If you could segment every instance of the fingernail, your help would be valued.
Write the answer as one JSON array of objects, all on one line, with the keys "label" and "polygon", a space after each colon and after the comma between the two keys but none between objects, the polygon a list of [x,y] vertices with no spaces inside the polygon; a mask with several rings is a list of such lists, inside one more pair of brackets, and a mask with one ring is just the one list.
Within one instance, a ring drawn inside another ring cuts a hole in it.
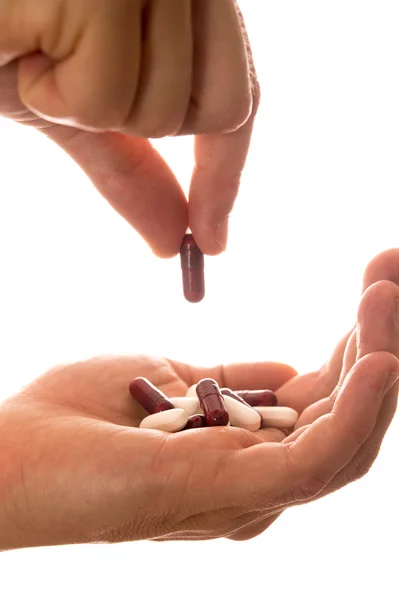
[{"label": "fingernail", "polygon": [[399,379],[399,373],[390,373],[387,378],[383,388],[382,396],[384,397],[391,389]]},{"label": "fingernail", "polygon": [[225,219],[220,223],[218,225],[215,232],[215,239],[220,246],[223,251],[225,251],[227,246],[228,232],[229,217]]},{"label": "fingernail", "polygon": [[395,299],[395,321],[397,326],[399,326],[399,299]]}]

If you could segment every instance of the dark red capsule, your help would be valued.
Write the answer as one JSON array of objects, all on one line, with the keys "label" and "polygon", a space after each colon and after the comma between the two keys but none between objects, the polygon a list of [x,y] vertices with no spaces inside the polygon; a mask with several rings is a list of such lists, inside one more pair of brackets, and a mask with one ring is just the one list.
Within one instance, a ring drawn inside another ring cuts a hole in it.
[{"label": "dark red capsule", "polygon": [[184,296],[186,300],[192,303],[200,302],[204,298],[205,292],[204,269],[204,255],[198,247],[192,235],[193,234],[186,234],[183,239],[180,250],[181,267],[182,271],[183,289]]},{"label": "dark red capsule", "polygon": [[234,392],[229,388],[223,388],[220,390],[223,395],[226,395],[230,397],[235,399],[241,403],[251,408],[251,405],[242,398],[236,393]]},{"label": "dark red capsule", "polygon": [[207,427],[208,425],[206,419],[204,415],[199,414],[197,415],[190,416],[185,427],[184,426],[184,430]]},{"label": "dark red capsule", "polygon": [[129,384],[129,392],[141,405],[149,414],[153,414],[167,410],[174,409],[173,405],[163,393],[146,379],[142,377],[137,377]]},{"label": "dark red capsule", "polygon": [[234,392],[238,395],[244,400],[252,407],[257,406],[277,406],[277,396],[273,391],[269,390],[241,390]]},{"label": "dark red capsule", "polygon": [[224,400],[218,385],[213,379],[203,379],[196,385],[196,392],[206,419],[208,426],[226,426],[229,421],[229,417]]}]

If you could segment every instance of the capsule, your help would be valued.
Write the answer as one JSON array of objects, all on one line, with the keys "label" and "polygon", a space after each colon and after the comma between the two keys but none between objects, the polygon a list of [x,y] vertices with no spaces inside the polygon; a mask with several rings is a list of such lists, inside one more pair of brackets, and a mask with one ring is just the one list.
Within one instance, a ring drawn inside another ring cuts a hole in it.
[{"label": "capsule", "polygon": [[188,417],[195,415],[202,413],[201,412],[199,401],[197,396],[193,397],[187,397],[189,396],[181,397],[174,397],[169,399],[175,408],[182,408],[186,413]]},{"label": "capsule", "polygon": [[203,379],[196,385],[196,392],[206,419],[208,426],[226,426],[229,422],[229,417],[223,396],[217,383],[212,379]]},{"label": "capsule", "polygon": [[173,409],[173,405],[163,393],[146,379],[142,377],[137,377],[129,384],[129,391],[132,396],[149,414],[153,414]]},{"label": "capsule", "polygon": [[221,388],[221,392],[223,396],[228,396],[247,406],[248,407],[252,408],[251,405],[238,395],[238,394],[234,392],[229,388]]},{"label": "capsule", "polygon": [[230,423],[232,426],[241,428],[253,432],[257,431],[261,426],[261,416],[257,411],[261,409],[256,409],[245,404],[241,401],[238,401],[230,396],[224,395],[225,404],[229,415]]},{"label": "capsule", "polygon": [[251,407],[258,406],[277,406],[277,396],[273,391],[269,390],[241,390],[239,391],[235,391],[235,393],[248,403]]},{"label": "capsule", "polygon": [[183,291],[186,300],[192,303],[200,302],[204,297],[205,293],[204,270],[204,255],[198,247],[192,235],[193,234],[186,234],[183,239],[180,250],[181,267],[182,271]]},{"label": "capsule", "polygon": [[261,417],[262,424],[262,428],[269,427],[285,429],[289,429],[293,428],[298,419],[298,414],[295,410],[288,407],[273,407],[259,406],[253,408],[258,412]]},{"label": "capsule", "polygon": [[174,433],[184,429],[187,423],[188,419],[187,415],[183,409],[172,409],[151,414],[143,419],[140,424],[140,428],[153,429],[169,433]]},{"label": "capsule", "polygon": [[198,384],[193,384],[195,385],[190,386],[187,391],[185,395],[187,397],[196,397],[196,385]]},{"label": "capsule", "polygon": [[184,430],[207,427],[208,425],[205,416],[200,414],[196,414],[189,417],[186,425],[184,428]]}]

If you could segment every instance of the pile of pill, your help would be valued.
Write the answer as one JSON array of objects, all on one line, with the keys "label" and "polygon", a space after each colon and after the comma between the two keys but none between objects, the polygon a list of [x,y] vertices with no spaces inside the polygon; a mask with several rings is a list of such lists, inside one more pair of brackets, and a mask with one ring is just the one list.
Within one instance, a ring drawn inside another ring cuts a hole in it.
[{"label": "pile of pill", "polygon": [[188,389],[185,397],[177,397],[169,398],[145,378],[137,377],[129,384],[129,391],[132,397],[149,413],[140,423],[140,428],[154,429],[171,433],[194,428],[231,425],[253,432],[265,427],[274,427],[284,429],[291,429],[295,424],[298,418],[298,413],[291,408],[277,406],[277,398],[272,390],[247,390],[233,391],[227,388],[220,389],[216,381],[212,379],[203,379]]}]

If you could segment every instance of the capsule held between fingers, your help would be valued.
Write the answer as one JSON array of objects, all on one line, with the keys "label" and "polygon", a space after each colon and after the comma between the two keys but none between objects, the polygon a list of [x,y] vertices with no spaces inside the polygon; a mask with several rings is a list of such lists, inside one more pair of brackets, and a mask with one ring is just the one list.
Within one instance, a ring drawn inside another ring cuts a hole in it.
[{"label": "capsule held between fingers", "polygon": [[199,401],[207,422],[209,426],[227,426],[229,423],[229,414],[228,414],[223,396],[217,383],[212,379],[207,378],[200,381],[196,386],[196,390]]},{"label": "capsule held between fingers", "polygon": [[149,414],[153,414],[173,409],[174,407],[165,394],[164,394],[149,381],[143,377],[137,377],[129,384],[129,391],[131,395]]},{"label": "capsule held between fingers", "polygon": [[277,397],[275,393],[271,390],[241,390],[233,392],[245,400],[251,407],[260,406],[277,406]]},{"label": "capsule held between fingers", "polygon": [[204,298],[205,292],[204,269],[204,256],[195,241],[192,234],[186,234],[183,239],[180,250],[180,255],[182,274],[184,296],[186,300],[192,303],[200,302]]}]

